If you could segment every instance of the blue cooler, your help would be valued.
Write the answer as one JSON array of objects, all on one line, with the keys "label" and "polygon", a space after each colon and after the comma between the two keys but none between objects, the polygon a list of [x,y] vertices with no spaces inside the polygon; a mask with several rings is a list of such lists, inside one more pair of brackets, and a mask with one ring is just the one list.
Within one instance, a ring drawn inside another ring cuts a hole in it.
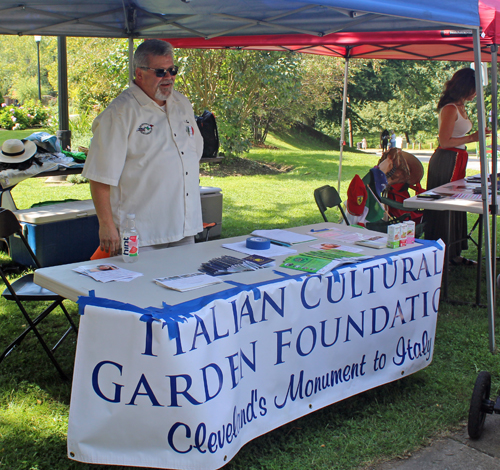
[{"label": "blue cooler", "polygon": [[[43,267],[65,264],[89,260],[99,245],[98,222],[94,206],[92,200],[83,200],[58,203],[30,209],[15,211],[16,216],[23,227],[23,232],[35,254]],[[33,263],[22,242],[18,236],[12,236],[9,240],[11,258],[16,263],[27,266],[33,266]]]}]

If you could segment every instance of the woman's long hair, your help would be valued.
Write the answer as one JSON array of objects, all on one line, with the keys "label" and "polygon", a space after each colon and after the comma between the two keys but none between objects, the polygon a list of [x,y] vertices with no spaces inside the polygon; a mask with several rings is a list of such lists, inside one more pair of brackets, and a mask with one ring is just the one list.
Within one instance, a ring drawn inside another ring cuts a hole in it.
[{"label": "woman's long hair", "polygon": [[445,83],[444,91],[441,96],[437,107],[438,111],[446,105],[448,104],[462,101],[475,92],[475,73],[473,69],[469,68],[464,68],[457,71],[450,80]]}]

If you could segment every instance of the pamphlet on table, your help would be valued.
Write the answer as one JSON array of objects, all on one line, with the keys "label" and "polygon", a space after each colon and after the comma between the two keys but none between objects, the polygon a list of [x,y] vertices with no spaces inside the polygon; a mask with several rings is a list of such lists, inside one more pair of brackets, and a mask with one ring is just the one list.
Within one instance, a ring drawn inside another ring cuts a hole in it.
[{"label": "pamphlet on table", "polygon": [[296,233],[291,231],[279,229],[273,229],[269,230],[254,230],[251,234],[260,237],[266,238],[274,242],[282,243],[289,246],[296,244],[315,240],[316,238],[312,236],[301,234]]},{"label": "pamphlet on table", "polygon": [[72,269],[76,272],[88,276],[97,281],[102,282],[108,282],[115,281],[128,282],[143,275],[142,273],[131,271],[108,263],[104,264],[83,266]]},{"label": "pamphlet on table", "polygon": [[310,273],[325,274],[340,265],[353,263],[371,258],[373,256],[362,255],[346,251],[336,250],[320,250],[316,251],[311,251],[292,256],[286,258],[280,266]]}]

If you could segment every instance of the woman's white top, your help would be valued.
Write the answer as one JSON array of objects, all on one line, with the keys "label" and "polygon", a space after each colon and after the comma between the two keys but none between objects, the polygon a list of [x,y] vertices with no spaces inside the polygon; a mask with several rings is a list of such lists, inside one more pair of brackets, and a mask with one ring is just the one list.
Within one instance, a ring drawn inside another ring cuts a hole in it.
[{"label": "woman's white top", "polygon": [[[468,118],[464,118],[461,114],[457,106],[453,103],[450,103],[442,107],[438,116],[438,126],[440,129],[441,123],[441,113],[443,109],[447,106],[455,106],[457,113],[457,119],[456,119],[451,138],[457,138],[464,137],[472,128],[472,123]],[[455,148],[465,149],[465,144],[455,146]]]}]

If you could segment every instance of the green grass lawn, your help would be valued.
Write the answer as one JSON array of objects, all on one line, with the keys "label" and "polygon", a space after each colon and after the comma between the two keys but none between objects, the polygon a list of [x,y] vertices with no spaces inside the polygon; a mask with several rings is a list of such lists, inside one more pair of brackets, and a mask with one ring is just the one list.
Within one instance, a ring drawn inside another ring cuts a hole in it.
[{"label": "green grass lawn", "polygon": [[[366,468],[379,460],[408,454],[437,436],[455,428],[467,418],[469,399],[479,370],[490,370],[493,379],[492,394],[496,394],[500,384],[500,360],[488,351],[488,322],[486,309],[442,303],[440,307],[433,363],[429,367],[401,380],[374,389],[327,407],[279,428],[248,443],[227,466],[228,470],[351,469]],[[337,185],[339,153],[328,140],[312,139],[302,135],[271,136],[268,143],[280,149],[253,149],[248,157],[257,161],[274,162],[294,167],[290,172],[274,175],[202,177],[201,185],[221,187],[224,199],[222,237],[248,234],[255,228],[287,227],[318,222],[322,220],[313,198],[313,189],[326,184]],[[123,469],[127,467],[91,466],[68,460],[66,456],[66,435],[71,385],[61,381],[35,339],[30,337],[0,364],[0,468],[12,470]],[[87,184],[68,186],[47,186],[42,179],[33,178],[18,185],[12,193],[20,209],[42,200],[85,199],[90,197]],[[344,199],[348,183],[357,172],[362,176],[377,162],[378,156],[355,152],[344,152],[341,195]],[[19,331],[23,322],[17,309],[0,298],[0,345],[4,345]],[[475,270],[468,268],[454,268],[450,273],[450,295],[473,300]],[[71,338],[58,353],[65,369],[71,369],[76,342]],[[63,320],[54,313],[42,328],[44,334],[54,336]],[[78,317],[76,304],[65,301],[73,316]],[[476,255],[473,246],[466,255],[472,258]],[[9,260],[4,254],[3,263]]]}]

